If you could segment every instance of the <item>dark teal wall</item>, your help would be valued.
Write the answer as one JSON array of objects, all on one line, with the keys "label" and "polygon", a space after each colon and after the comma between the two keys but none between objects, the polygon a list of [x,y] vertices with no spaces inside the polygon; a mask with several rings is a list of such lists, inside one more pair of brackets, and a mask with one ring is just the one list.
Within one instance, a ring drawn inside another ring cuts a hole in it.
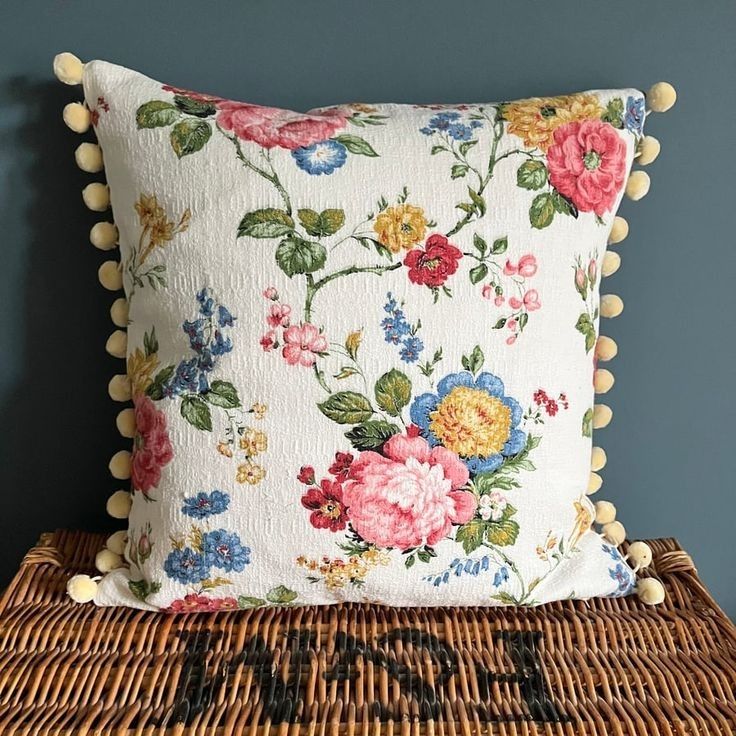
[{"label": "dark teal wall", "polygon": [[104,513],[104,500],[115,487],[105,468],[112,449],[120,446],[113,424],[116,408],[106,396],[107,379],[120,365],[104,355],[104,342],[112,327],[106,312],[112,299],[97,283],[96,271],[104,256],[88,245],[87,234],[96,217],[83,209],[79,192],[90,179],[75,168],[72,153],[79,140],[61,123],[61,107],[79,93],[54,81],[50,61],[56,52],[69,49],[84,59],[103,58],[138,69],[165,82],[235,98],[300,109],[342,101],[481,101],[611,86],[647,86],[663,78],[675,83],[681,98],[670,114],[651,117],[649,131],[662,140],[662,156],[649,169],[653,186],[646,200],[622,205],[632,233],[619,248],[624,266],[605,286],[624,297],[626,312],[603,328],[620,343],[620,355],[611,367],[618,380],[608,399],[615,411],[614,423],[595,437],[610,455],[601,497],[613,500],[632,537],[676,536],[693,555],[702,576],[731,615],[736,617],[734,439],[736,272],[735,214],[736,126],[736,4],[731,0],[506,1],[480,0],[267,0],[212,2],[197,0],[4,0],[0,5],[0,199],[2,211],[0,369],[0,585],[6,581],[39,532],[57,527],[112,528]]}]

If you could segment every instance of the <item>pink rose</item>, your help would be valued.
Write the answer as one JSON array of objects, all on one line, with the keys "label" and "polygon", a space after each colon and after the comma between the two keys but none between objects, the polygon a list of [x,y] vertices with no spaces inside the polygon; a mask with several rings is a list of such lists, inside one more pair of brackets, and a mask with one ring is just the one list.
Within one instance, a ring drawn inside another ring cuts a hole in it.
[{"label": "pink rose", "polygon": [[270,330],[260,338],[260,344],[262,348],[265,352],[268,352],[277,346],[277,341],[276,334],[274,330]]},{"label": "pink rose", "polygon": [[520,309],[523,305],[523,301],[516,297],[510,297],[509,300],[509,306],[514,310]]},{"label": "pink rose", "polygon": [[477,504],[474,494],[461,488],[468,482],[469,474],[467,468],[454,453],[440,446],[431,448],[425,438],[395,435],[385,443],[382,455],[372,451],[362,452],[352,465],[343,492],[343,499],[347,506],[351,524],[358,534],[368,543],[402,550],[423,545],[433,545],[448,536],[453,524],[464,524],[473,517]]},{"label": "pink rose", "polygon": [[146,493],[159,484],[162,468],[173,459],[173,449],[168,435],[165,414],[161,411],[157,410],[152,400],[143,394],[134,397],[136,426],[136,433],[132,455],[132,489]]},{"label": "pink rose", "polygon": [[270,312],[267,317],[267,321],[270,326],[274,328],[281,326],[282,327],[288,327],[290,320],[289,316],[291,312],[291,307],[288,305],[272,304],[270,308]]},{"label": "pink rose", "polygon": [[539,299],[539,295],[537,290],[532,289],[527,291],[524,295],[523,300],[524,305],[527,311],[534,311],[541,308],[541,303]]},{"label": "pink rose", "polygon": [[569,198],[580,211],[591,211],[600,216],[612,208],[626,177],[626,145],[613,126],[600,120],[590,119],[582,121],[573,121],[560,126],[554,133],[554,143],[547,152],[550,183],[563,195]]},{"label": "pink rose", "polygon": [[525,278],[533,277],[537,271],[537,262],[535,256],[531,254],[527,254],[522,256],[518,264],[518,274]]},{"label": "pink rose", "polygon": [[597,272],[597,263],[595,259],[591,259],[588,266],[588,277],[591,283],[595,283]]},{"label": "pink rose", "polygon": [[237,137],[247,141],[252,141],[265,148],[270,149],[276,147],[292,150],[302,147],[306,147],[329,138],[346,125],[346,117],[343,111],[334,108],[307,114],[302,114],[277,108],[227,101],[218,104],[217,124],[225,131],[232,131]]},{"label": "pink rose", "polygon": [[584,289],[586,285],[586,276],[585,271],[581,268],[577,268],[575,272],[575,282],[578,289]]},{"label": "pink rose", "polygon": [[298,326],[292,326],[285,330],[283,335],[285,344],[282,353],[284,358],[289,365],[301,365],[305,367],[310,367],[314,365],[319,354],[327,351],[328,341],[319,331],[317,327],[308,323]]},{"label": "pink rose", "polygon": [[507,260],[503,270],[503,273],[508,276],[516,275],[518,271],[518,266],[509,260]]},{"label": "pink rose", "polygon": [[489,284],[485,284],[482,289],[482,297],[486,299],[491,299],[494,293],[494,288]]}]

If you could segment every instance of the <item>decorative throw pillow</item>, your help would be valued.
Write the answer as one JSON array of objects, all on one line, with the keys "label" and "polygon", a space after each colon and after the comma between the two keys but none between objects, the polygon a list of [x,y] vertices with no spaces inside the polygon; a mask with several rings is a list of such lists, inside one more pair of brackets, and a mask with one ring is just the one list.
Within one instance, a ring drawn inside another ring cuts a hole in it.
[{"label": "decorative throw pillow", "polygon": [[[302,113],[221,99],[160,84],[125,68],[63,54],[56,58],[57,77],[84,86],[85,102],[67,105],[64,120],[79,133],[93,126],[100,145],[82,143],[76,161],[89,172],[105,171],[108,184],[92,183],[82,193],[88,206],[102,212],[112,203],[116,221],[96,224],[90,240],[104,251],[120,245],[120,260],[100,265],[103,286],[126,293],[111,306],[118,327],[107,342],[110,353],[127,360],[127,372],[111,379],[110,395],[134,404],[117,417],[121,433],[133,442],[109,463],[114,477],[132,482],[108,501],[111,514],[129,518],[129,528],[112,536],[97,558],[101,582],[79,575],[70,582],[72,598],[175,612],[362,601],[394,605],[531,605],[559,599],[625,595],[635,587],[635,571],[648,563],[649,549],[638,543],[626,559],[617,548],[626,535],[611,503],[588,500],[600,486],[605,453],[591,444],[592,430],[607,425],[612,411],[592,398],[612,386],[612,375],[594,364],[616,354],[614,341],[598,336],[599,316],[616,316],[624,306],[616,295],[599,296],[600,278],[618,269],[619,257],[605,246],[626,236],[626,222],[614,215],[625,191],[636,200],[648,190],[648,175],[628,172],[636,155],[645,164],[658,154],[657,140],[644,136],[645,95],[633,89],[598,91],[496,104],[443,105],[347,104]],[[662,82],[648,94],[649,108],[666,109],[674,90]],[[646,602],[661,600],[661,584],[651,579],[638,585]]]}]

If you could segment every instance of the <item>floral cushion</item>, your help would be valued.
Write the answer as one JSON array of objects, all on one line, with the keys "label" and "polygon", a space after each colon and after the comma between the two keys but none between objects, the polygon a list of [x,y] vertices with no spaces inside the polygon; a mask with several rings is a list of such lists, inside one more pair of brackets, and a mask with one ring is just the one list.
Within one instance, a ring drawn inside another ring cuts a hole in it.
[{"label": "floral cushion", "polygon": [[498,104],[445,105],[347,104],[299,113],[180,90],[97,60],[84,66],[84,96],[102,151],[120,245],[120,270],[104,264],[100,274],[110,289],[123,284],[127,301],[127,377],[110,383],[114,397],[133,400],[136,426],[132,453],[119,452],[110,467],[119,478],[131,478],[129,526],[122,559],[108,554],[95,602],[177,611],[368,601],[394,605],[532,605],[557,599],[623,595],[631,590],[636,577],[611,540],[592,528],[596,512],[590,499],[591,442],[601,265],[644,122],[644,96],[634,89],[600,91]]}]

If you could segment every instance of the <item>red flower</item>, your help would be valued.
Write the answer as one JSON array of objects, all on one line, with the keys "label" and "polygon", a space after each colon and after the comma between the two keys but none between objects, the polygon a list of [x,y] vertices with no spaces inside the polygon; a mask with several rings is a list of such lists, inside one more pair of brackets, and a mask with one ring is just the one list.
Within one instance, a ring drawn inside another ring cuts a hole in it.
[{"label": "red flower", "polygon": [[566,123],[554,131],[554,143],[548,150],[548,166],[550,183],[564,196],[570,199],[579,210],[586,212],[592,211],[601,218],[613,206],[626,177],[626,145],[613,126],[608,123],[593,119]]},{"label": "red flower", "polygon": [[166,419],[164,413],[156,409],[151,399],[143,395],[134,397],[136,428],[137,432],[134,443],[132,457],[132,489],[146,493],[159,484],[162,468],[172,460],[174,452],[167,431]]},{"label": "red flower", "polygon": [[443,285],[449,276],[457,271],[462,252],[448,241],[446,237],[440,234],[433,234],[427,239],[424,249],[418,247],[408,252],[403,262],[409,269],[409,280],[413,283],[435,288]]},{"label": "red flower", "polygon": [[238,602],[234,597],[212,598],[204,595],[191,593],[186,595],[183,599],[174,600],[165,611],[169,613],[208,612],[224,610],[233,610],[238,609]]},{"label": "red flower", "polygon": [[302,466],[297,477],[300,482],[307,485],[311,485],[315,484],[315,472],[313,467],[309,466]]},{"label": "red flower", "polygon": [[355,457],[350,453],[337,452],[335,455],[335,462],[329,467],[328,472],[336,477],[339,482],[346,479],[351,465]]},{"label": "red flower", "polygon": [[301,502],[304,507],[312,511],[310,515],[310,522],[316,529],[329,529],[334,532],[344,529],[348,519],[347,510],[343,503],[343,489],[339,482],[323,479],[318,487],[311,488],[302,497]]}]

